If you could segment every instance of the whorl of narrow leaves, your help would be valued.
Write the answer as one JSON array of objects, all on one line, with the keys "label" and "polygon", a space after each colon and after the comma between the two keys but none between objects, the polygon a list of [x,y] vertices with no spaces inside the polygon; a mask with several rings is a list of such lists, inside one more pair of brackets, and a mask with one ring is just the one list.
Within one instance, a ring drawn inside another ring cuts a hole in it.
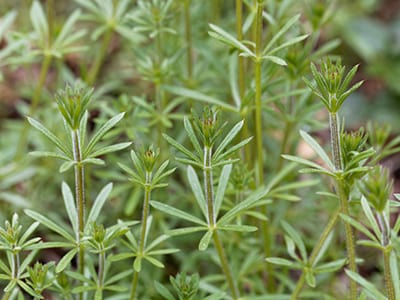
[{"label": "whorl of narrow leaves", "polygon": [[358,82],[350,87],[349,86],[357,71],[358,65],[354,66],[346,75],[346,70],[345,66],[342,66],[341,61],[332,62],[332,60],[328,59],[320,64],[320,69],[318,70],[315,64],[311,62],[311,69],[315,82],[314,84],[306,78],[303,79],[313,93],[319,97],[330,113],[337,113],[346,99],[351,93],[360,87],[363,81]]},{"label": "whorl of narrow leaves", "polygon": [[55,99],[57,103],[59,110],[63,117],[65,121],[72,130],[77,130],[83,117],[86,110],[93,94],[93,89],[83,89],[76,87],[67,86],[65,89],[56,94]]}]

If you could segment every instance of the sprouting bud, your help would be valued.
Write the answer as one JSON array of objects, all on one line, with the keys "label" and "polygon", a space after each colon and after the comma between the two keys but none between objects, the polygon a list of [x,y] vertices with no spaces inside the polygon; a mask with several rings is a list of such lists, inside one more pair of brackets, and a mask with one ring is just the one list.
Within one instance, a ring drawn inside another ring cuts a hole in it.
[{"label": "sprouting bud", "polygon": [[374,167],[368,174],[364,180],[363,179],[359,185],[360,191],[370,204],[375,208],[377,212],[382,212],[385,210],[388,200],[391,195],[392,191],[393,183],[389,176],[389,170],[379,165]]},{"label": "sprouting bud", "polygon": [[35,287],[39,289],[45,285],[46,277],[49,269],[49,265],[47,264],[43,265],[42,263],[38,262],[36,262],[33,267],[28,267],[28,271],[29,275],[34,287]]},{"label": "sprouting bud", "polygon": [[175,278],[171,276],[170,281],[173,287],[177,293],[179,297],[179,299],[185,299],[190,300],[194,299],[195,296],[197,296],[197,292],[199,287],[199,276],[200,275],[196,274],[190,276],[186,276],[186,273],[178,273]]},{"label": "sprouting bud", "polygon": [[79,128],[80,123],[87,109],[89,103],[91,99],[93,93],[93,89],[87,89],[81,88],[77,85],[73,87],[68,86],[63,90],[57,93],[55,97],[59,110],[63,117],[65,121],[71,129],[75,130]]},{"label": "sprouting bud", "polygon": [[57,282],[61,287],[64,290],[68,290],[70,289],[70,285],[69,278],[64,272],[61,272],[57,274]]},{"label": "sprouting bud", "polygon": [[313,93],[319,97],[330,113],[336,113],[350,94],[361,86],[362,81],[359,82],[349,87],[350,84],[358,68],[358,65],[354,66],[346,75],[346,68],[342,65],[340,60],[334,62],[330,59],[328,59],[322,63],[319,71],[313,62],[311,65],[311,69],[315,82],[315,84],[306,79],[304,79],[306,83]]},{"label": "sprouting bud", "polygon": [[152,172],[154,168],[156,162],[159,156],[159,149],[154,150],[153,146],[151,146],[145,151],[144,151],[143,155],[142,155],[144,167],[147,172]]},{"label": "sprouting bud", "polygon": [[391,126],[388,124],[383,125],[373,124],[370,121],[367,125],[367,129],[369,137],[369,141],[372,147],[376,148],[377,150],[378,151],[384,147],[388,140],[391,130]]},{"label": "sprouting bud", "polygon": [[94,222],[92,228],[93,232],[92,233],[95,241],[100,244],[101,243],[103,243],[105,238],[106,232],[103,225],[102,224],[98,225],[96,224],[98,223]]},{"label": "sprouting bud", "polygon": [[365,150],[366,146],[367,136],[365,133],[364,128],[361,128],[357,131],[347,132],[343,132],[341,135],[341,147],[343,162],[345,168],[347,167],[354,156],[356,154],[364,150]]}]

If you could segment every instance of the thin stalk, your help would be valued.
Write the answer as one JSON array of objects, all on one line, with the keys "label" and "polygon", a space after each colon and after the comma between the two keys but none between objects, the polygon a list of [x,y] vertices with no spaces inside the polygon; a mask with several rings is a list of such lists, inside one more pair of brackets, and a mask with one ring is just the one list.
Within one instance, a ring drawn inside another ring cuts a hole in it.
[{"label": "thin stalk", "polygon": [[101,46],[98,52],[94,62],[89,71],[87,78],[87,84],[89,85],[93,85],[97,79],[98,75],[100,69],[103,64],[106,54],[108,48],[112,37],[113,32],[113,28],[108,28],[104,34]]},{"label": "thin stalk", "polygon": [[387,290],[387,294],[388,300],[395,300],[395,292],[392,275],[391,273],[390,258],[392,251],[392,247],[390,246],[386,246],[383,252],[384,264],[384,271],[385,285]]},{"label": "thin stalk", "polygon": [[106,256],[105,251],[104,249],[100,249],[103,250],[99,253],[98,258],[99,262],[98,263],[98,287],[101,291],[101,293],[102,293],[104,282],[104,277]]},{"label": "thin stalk", "polygon": [[[261,79],[261,73],[262,61],[261,57],[262,53],[262,22],[263,4],[257,1],[256,23],[255,34],[255,49],[256,57],[254,73],[255,79],[255,134],[257,158],[256,173],[256,186],[261,186],[264,182],[264,168],[263,155],[262,112],[262,105],[261,98],[262,94]],[[264,252],[266,257],[271,257],[271,234],[268,221],[261,221],[262,232],[262,236],[264,247]],[[271,264],[267,264],[267,286],[269,291],[273,291],[274,287],[273,268]],[[262,210],[263,215],[267,215],[267,207],[263,205]]]},{"label": "thin stalk", "polygon": [[[340,126],[337,112],[334,113],[330,112],[329,115],[329,119],[331,135],[331,144],[333,152],[333,156],[334,164],[336,171],[341,171],[343,168],[343,162],[341,154],[340,137]],[[355,246],[354,235],[352,226],[348,223],[344,222],[346,238],[346,243],[347,253],[349,264],[350,271],[357,272],[356,259]],[[346,190],[346,183],[341,179],[336,179],[336,185],[337,191],[340,202],[341,210],[342,213],[348,216],[350,215],[349,210],[349,205],[348,200],[349,196]],[[357,284],[355,280],[350,279],[350,287],[349,296],[351,300],[357,300]]]},{"label": "thin stalk", "polygon": [[257,2],[256,30],[255,50],[256,54],[255,69],[254,73],[255,79],[255,135],[257,154],[257,166],[256,183],[258,187],[263,183],[264,179],[263,166],[263,158],[262,135],[262,110],[261,95],[262,91],[261,82],[261,67],[262,63],[261,56],[262,19],[262,14],[263,8],[262,4]]},{"label": "thin stalk", "polygon": [[[325,242],[336,225],[341,210],[340,206],[331,216],[329,221],[325,227],[321,235],[308,260],[308,264],[311,266],[315,263],[315,261],[319,254]],[[295,288],[291,296],[291,300],[295,300],[298,299],[300,293],[304,285],[305,281],[305,272],[302,272],[302,273],[298,280]]]},{"label": "thin stalk", "polygon": [[223,271],[226,277],[227,282],[232,295],[231,295],[234,300],[238,300],[240,298],[240,294],[233,278],[232,272],[231,272],[225,252],[222,244],[219,238],[218,232],[216,229],[213,233],[213,238],[214,244],[216,248]]},{"label": "thin stalk", "polygon": [[[74,169],[75,177],[76,203],[78,218],[78,228],[79,232],[76,233],[77,243],[79,245],[78,262],[78,272],[82,275],[84,275],[85,257],[85,252],[83,244],[81,242],[81,234],[84,230],[85,220],[85,202],[84,167],[82,163],[82,152],[79,135],[79,130],[72,130],[72,142],[73,152],[75,164]],[[83,293],[79,293],[79,299],[83,299]]]},{"label": "thin stalk", "polygon": [[212,166],[211,162],[212,156],[212,148],[210,147],[205,146],[204,149],[204,163],[203,167],[204,179],[204,185],[208,216],[208,223],[211,228],[214,228],[215,224],[214,203],[213,177],[212,170]]},{"label": "thin stalk", "polygon": [[191,25],[190,6],[191,0],[185,0],[184,3],[184,9],[185,29],[185,35],[187,51],[187,69],[188,81],[191,82],[193,70],[193,47],[192,38]]},{"label": "thin stalk", "polygon": [[[140,239],[138,243],[139,248],[138,251],[138,256],[141,257],[143,256],[143,252],[146,241],[146,237],[148,218],[150,210],[149,204],[151,195],[151,188],[150,186],[152,178],[152,173],[147,171],[146,172],[146,181],[144,198],[144,202],[142,212],[142,219]],[[136,295],[138,282],[139,278],[139,272],[134,271],[134,275],[132,279],[130,299],[132,300],[136,299]]]},{"label": "thin stalk", "polygon": [[382,252],[383,252],[384,266],[384,271],[385,285],[387,290],[387,294],[388,300],[395,300],[395,290],[392,277],[390,261],[390,257],[392,253],[392,247],[390,244],[390,228],[388,228],[388,223],[386,218],[384,214],[378,212],[377,217],[378,223],[382,233],[381,242],[383,247]]},{"label": "thin stalk", "polygon": [[9,300],[11,296],[11,292],[7,292],[3,295],[2,300]]},{"label": "thin stalk", "polygon": [[[28,114],[29,116],[33,116],[37,109],[42,92],[46,79],[51,63],[52,59],[52,55],[45,55],[41,67],[38,83],[33,94]],[[16,159],[18,160],[25,154],[27,142],[28,134],[30,126],[29,126],[28,122],[25,122],[21,132],[16,153]]]},{"label": "thin stalk", "polygon": [[216,220],[215,221],[214,204],[213,175],[212,168],[212,147],[206,146],[204,148],[204,159],[203,163],[204,175],[204,182],[205,196],[207,205],[208,217],[208,223],[210,230],[213,230],[213,237],[214,245],[216,248],[222,269],[225,275],[233,299],[237,300],[241,297],[237,286],[233,278],[233,275],[230,269],[223,245],[222,244],[218,234],[218,231],[215,226]]},{"label": "thin stalk", "polygon": [[[236,0],[236,27],[237,39],[242,42],[243,38],[242,24],[243,22],[243,0]],[[239,95],[241,100],[243,99],[245,90],[245,70],[244,59],[242,56],[238,56],[238,79]]]}]

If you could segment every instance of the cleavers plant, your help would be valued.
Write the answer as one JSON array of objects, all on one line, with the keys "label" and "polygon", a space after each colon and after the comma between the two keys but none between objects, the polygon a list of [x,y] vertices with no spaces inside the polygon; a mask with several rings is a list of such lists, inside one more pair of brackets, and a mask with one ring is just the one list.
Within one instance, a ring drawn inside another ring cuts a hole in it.
[{"label": "cleavers plant", "polygon": [[224,300],[317,299],[398,299],[400,295],[398,262],[400,247],[399,197],[396,181],[400,137],[393,136],[397,129],[373,120],[364,127],[344,119],[358,99],[371,91],[371,85],[358,80],[370,69],[364,63],[348,69],[341,63],[357,64],[357,59],[344,55],[346,50],[334,36],[347,8],[367,5],[365,1],[287,0],[206,0],[129,0],[19,1],[3,0],[0,12],[0,219],[4,225],[0,230],[0,296],[2,300],[42,299],[95,300],[109,299]]}]

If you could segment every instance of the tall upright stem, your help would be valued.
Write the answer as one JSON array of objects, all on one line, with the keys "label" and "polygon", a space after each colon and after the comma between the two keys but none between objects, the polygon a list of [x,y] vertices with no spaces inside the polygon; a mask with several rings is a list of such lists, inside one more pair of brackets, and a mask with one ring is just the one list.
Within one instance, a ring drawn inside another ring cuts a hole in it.
[{"label": "tall upright stem", "polygon": [[193,68],[193,45],[192,40],[191,25],[190,6],[191,0],[185,0],[184,3],[184,8],[185,28],[185,35],[187,51],[187,71],[188,81],[190,82],[192,78]]},{"label": "tall upright stem", "polygon": [[213,230],[213,237],[214,245],[217,251],[221,267],[224,273],[233,299],[236,300],[240,299],[240,294],[238,288],[236,284],[227,259],[223,245],[219,237],[218,231],[215,227],[216,222],[215,218],[214,205],[213,176],[212,165],[212,147],[206,146],[204,148],[204,159],[203,163],[204,175],[204,183],[205,195],[207,206],[208,218],[208,222],[209,230]]},{"label": "tall upright stem", "polygon": [[[242,0],[236,0],[236,29],[237,39],[240,41],[244,40],[243,39],[242,22],[243,24],[243,5]],[[245,89],[245,74],[244,63],[244,59],[242,56],[238,56],[238,77],[239,95],[241,100],[242,100],[244,95]]]},{"label": "tall upright stem", "polygon": [[[331,144],[333,153],[333,157],[335,169],[336,172],[339,172],[343,170],[343,162],[341,153],[340,138],[340,126],[337,112],[330,112],[329,117],[331,140]],[[352,226],[348,223],[344,222],[346,237],[346,243],[347,253],[349,264],[350,271],[357,272],[356,259],[355,246],[354,235]],[[341,208],[342,213],[348,216],[350,215],[349,210],[349,192],[347,191],[346,184],[342,178],[336,179],[336,186]],[[357,300],[357,284],[355,280],[350,279],[350,285],[349,298],[352,300]]]},{"label": "tall upright stem", "polygon": [[392,275],[391,270],[390,257],[392,254],[392,247],[390,246],[386,246],[383,251],[384,265],[384,271],[385,285],[387,290],[387,294],[388,300],[395,300],[396,298]]},{"label": "tall upright stem", "polygon": [[[82,163],[82,151],[80,141],[80,135],[79,130],[76,129],[72,131],[72,141],[73,153],[75,164],[74,168],[75,178],[76,202],[77,211],[78,217],[78,231],[80,231],[76,233],[77,244],[79,245],[78,262],[78,272],[83,275],[84,274],[85,258],[85,252],[83,244],[81,242],[81,234],[83,233],[85,224],[85,202],[84,167]],[[83,293],[79,293],[79,299],[83,299]]]},{"label": "tall upright stem", "polygon": [[262,135],[262,110],[261,95],[262,91],[261,82],[261,67],[262,63],[261,54],[262,22],[262,15],[263,7],[262,3],[257,2],[256,29],[255,51],[256,53],[255,69],[254,73],[255,79],[255,135],[257,154],[257,159],[256,182],[257,186],[262,185],[264,180],[263,165],[263,158]]},{"label": "tall upright stem", "polygon": [[[149,212],[150,212],[150,208],[149,204],[151,195],[151,187],[152,173],[147,171],[146,172],[146,183],[145,188],[144,201],[142,211],[142,221],[141,228],[140,239],[138,243],[138,256],[141,257],[143,256],[143,251],[145,246],[146,240],[146,236]],[[130,299],[132,300],[136,299],[136,294],[139,277],[140,272],[134,271],[134,275],[132,279],[131,288],[131,292]]]}]

